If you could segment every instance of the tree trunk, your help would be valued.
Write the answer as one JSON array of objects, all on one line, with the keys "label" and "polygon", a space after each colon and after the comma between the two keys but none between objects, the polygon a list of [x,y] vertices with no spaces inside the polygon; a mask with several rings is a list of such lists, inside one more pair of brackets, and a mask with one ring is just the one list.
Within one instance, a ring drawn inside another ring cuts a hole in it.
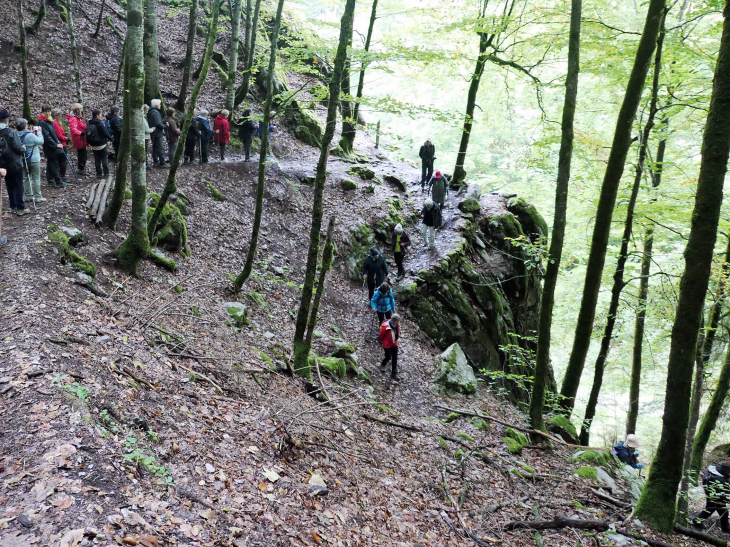
[{"label": "tree trunk", "polygon": [[327,119],[315,177],[311,230],[303,288],[297,316],[295,334],[293,342],[294,354],[294,373],[310,378],[311,374],[308,364],[308,351],[306,346],[305,337],[316,273],[323,213],[323,197],[330,146],[334,135],[341,80],[347,56],[347,44],[352,33],[355,5],[355,0],[347,0],[341,22],[339,41],[329,87]]},{"label": "tree trunk", "polygon": [[102,0],[96,27],[94,34],[91,36],[94,38],[98,38],[100,30],[101,24],[102,24],[105,5],[106,0]]},{"label": "tree trunk", "polygon": [[145,72],[144,91],[144,102],[149,105],[152,99],[157,99],[160,97],[159,78],[159,52],[158,39],[157,6],[158,0],[145,0],[144,27],[144,68]]},{"label": "tree trunk", "polygon": [[281,22],[284,0],[279,0],[275,22],[271,34],[270,56],[267,75],[267,92],[264,110],[263,128],[260,147],[257,192],[253,228],[247,256],[242,272],[236,277],[234,285],[235,292],[238,293],[252,271],[255,258],[263,207],[269,134],[269,128],[274,95],[273,81],[276,65],[277,47]]},{"label": "tree trunk", "polygon": [[192,0],[189,15],[189,22],[186,49],[186,54],[183,66],[182,82],[178,98],[174,106],[176,110],[181,112],[185,110],[186,97],[193,63],[194,47],[196,32],[198,4],[198,0]]},{"label": "tree trunk", "polygon": [[[148,238],[153,238],[156,225],[164,207],[170,196],[177,191],[176,180],[176,174],[184,151],[185,143],[193,118],[198,96],[206,79],[210,66],[217,34],[220,6],[223,0],[214,0],[213,12],[205,47],[201,72],[192,91],[189,104],[185,113],[185,119],[179,136],[178,145],[172,160],[164,188],[156,207],[147,224]],[[188,249],[184,249],[185,254],[189,253]]]},{"label": "tree trunk", "polygon": [[662,433],[646,484],[635,510],[635,516],[659,531],[670,533],[675,517],[675,499],[682,472],[682,456],[686,439],[694,357],[703,305],[708,286],[723,194],[723,185],[730,153],[730,25],[726,22],[730,14],[730,0],[724,8],[724,25],[713,85],[713,91],[702,144],[702,158],[692,219],[692,226],[685,252],[685,270],[681,278],[678,304],[673,328],[669,359]]},{"label": "tree trunk", "polygon": [[39,29],[45,17],[46,13],[46,0],[41,0],[35,20],[33,24],[25,28],[27,34],[35,34]]},{"label": "tree trunk", "polygon": [[[125,86],[127,85],[126,64],[126,59],[127,41],[125,36],[118,72],[115,88],[114,100],[116,105],[120,100],[120,96],[119,92],[120,82],[122,79],[122,75],[124,75]],[[126,98],[126,91],[125,96]]]},{"label": "tree trunk", "polygon": [[32,113],[29,96],[29,84],[28,79],[27,56],[26,33],[23,12],[23,0],[18,0],[19,43],[19,53],[23,84],[23,117],[30,122],[32,118]]},{"label": "tree trunk", "polygon": [[[554,222],[541,302],[538,332],[538,343],[533,388],[530,407],[530,422],[533,429],[541,431],[545,430],[543,418],[543,410],[546,388],[546,381],[550,364],[551,330],[555,290],[559,271],[565,233],[567,205],[574,134],[574,121],[577,102],[578,80],[580,68],[580,47],[582,0],[572,0],[568,60],[568,69],[561,129],[561,142],[556,189]],[[533,439],[533,442],[542,442],[542,439]]]},{"label": "tree trunk", "polygon": [[261,3],[261,0],[256,0],[253,18],[251,25],[251,35],[249,43],[248,59],[246,61],[241,86],[237,89],[234,102],[236,107],[242,103],[248,94],[256,55],[255,49]]},{"label": "tree trunk", "polygon": [[[645,327],[646,309],[652,260],[654,230],[654,226],[651,222],[645,230],[643,242],[640,282],[637,307],[637,312],[635,322],[630,390],[629,411],[627,416],[626,435],[635,433],[639,409],[639,403],[642,363],[643,340]],[[663,136],[658,145],[656,157],[656,166],[652,179],[652,187],[654,191],[660,184],[663,170],[663,165],[666,147],[666,136]]]},{"label": "tree trunk", "polygon": [[[243,48],[242,49],[243,64],[245,69],[248,63],[250,47],[253,4],[252,0],[246,0],[245,15]],[[235,106],[235,94],[234,96],[234,108]]]},{"label": "tree trunk", "polygon": [[332,267],[334,253],[333,232],[336,219],[333,215],[329,221],[324,249],[323,251],[322,260],[320,267],[320,274],[314,299],[311,309],[307,330],[304,342],[308,354],[311,349],[313,334],[317,324],[317,318],[321,300],[326,288],[326,277]]},{"label": "tree trunk", "polygon": [[72,6],[73,0],[67,0],[67,22],[71,52],[75,83],[76,85],[76,94],[78,103],[83,103],[83,99],[81,73],[78,56],[75,34],[73,19],[73,11]]},{"label": "tree trunk", "polygon": [[130,232],[125,240],[114,252],[122,269],[129,274],[136,275],[139,262],[149,255],[150,245],[147,233],[147,207],[145,135],[143,112],[145,71],[143,47],[143,21],[142,0],[127,0],[127,59],[129,82],[127,89],[129,96],[129,109],[124,111],[124,118],[130,118],[130,146],[131,168],[132,207]]},{"label": "tree trunk", "polygon": [[618,188],[624,169],[626,159],[631,143],[631,132],[634,119],[640,100],[656,44],[665,8],[666,0],[651,0],[649,6],[646,19],[622,105],[618,117],[609,159],[601,189],[598,207],[596,214],[590,253],[586,269],[584,290],[572,349],[561,391],[563,398],[561,402],[567,416],[571,414],[591,340],[596,308]]},{"label": "tree trunk", "polygon": [[240,24],[241,18],[242,0],[234,0],[232,7],[232,12],[231,16],[232,20],[231,25],[232,31],[230,49],[230,56],[228,70],[228,76],[226,84],[226,108],[233,114],[236,86],[236,78],[238,71],[238,57],[239,35]]},{"label": "tree trunk", "polygon": [[627,209],[621,245],[617,261],[617,265],[613,278],[613,283],[607,318],[598,356],[595,363],[593,383],[580,433],[579,442],[585,446],[589,446],[590,429],[596,410],[606,364],[610,349],[620,302],[621,293],[626,284],[624,280],[624,272],[629,253],[629,244],[632,237],[635,208],[644,172],[644,164],[647,154],[650,134],[654,126],[654,121],[656,116],[661,68],[661,58],[665,33],[664,24],[667,9],[665,10],[661,25],[661,29],[657,43],[649,115],[641,136],[638,159],[635,176]]},{"label": "tree trunk", "polygon": [[[356,133],[356,126],[357,120],[353,118],[354,110],[353,103],[351,100],[351,57],[348,56],[343,73],[341,90],[343,97],[340,102],[340,106],[342,118],[342,129],[337,154],[343,157],[349,157],[353,150],[354,140]],[[350,36],[348,44],[348,50],[352,50],[352,36]]]}]

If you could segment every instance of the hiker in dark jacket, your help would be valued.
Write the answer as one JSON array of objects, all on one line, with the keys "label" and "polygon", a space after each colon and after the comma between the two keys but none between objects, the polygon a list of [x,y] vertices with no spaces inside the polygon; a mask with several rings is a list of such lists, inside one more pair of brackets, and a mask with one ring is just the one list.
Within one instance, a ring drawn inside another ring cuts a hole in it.
[{"label": "hiker in dark jacket", "polygon": [[390,319],[395,310],[395,302],[393,292],[388,283],[384,282],[379,287],[377,291],[375,291],[371,299],[371,308],[377,313],[380,324],[386,319]]},{"label": "hiker in dark jacket", "polygon": [[367,281],[369,296],[371,300],[375,291],[375,287],[381,285],[385,280],[389,272],[387,265],[384,258],[380,253],[376,247],[372,247],[368,256],[366,257],[362,271],[363,275],[363,279]]},{"label": "hiker in dark jacket", "polygon": [[176,151],[181,130],[176,119],[176,110],[173,108],[168,108],[166,115],[163,121],[166,127],[166,134],[168,142],[168,163],[172,163]]},{"label": "hiker in dark jacket", "polygon": [[109,123],[111,130],[112,141],[115,159],[117,158],[123,129],[121,116],[119,115],[120,111],[120,107],[115,105],[111,107],[110,112],[106,115],[106,119]]},{"label": "hiker in dark jacket", "polygon": [[429,189],[431,193],[431,198],[439,207],[442,211],[446,200],[446,196],[448,191],[446,179],[438,169],[429,183]]},{"label": "hiker in dark jacket", "polygon": [[424,241],[424,246],[433,248],[435,243],[435,230],[441,226],[442,217],[439,206],[433,202],[430,198],[425,201],[424,206],[421,212],[422,221],[421,230]]},{"label": "hiker in dark jacket", "polygon": [[108,144],[112,139],[112,135],[109,133],[103,120],[101,110],[97,109],[92,109],[92,118],[87,124],[87,140],[92,149],[95,161],[96,177],[101,178],[108,176],[110,172],[108,161]]},{"label": "hiker in dark jacket", "polygon": [[246,162],[250,161],[251,148],[254,136],[256,134],[258,126],[256,122],[252,119],[250,109],[243,110],[242,116],[239,120],[236,125],[238,129],[238,135],[242,142],[242,154],[245,154],[245,160]]},{"label": "hiker in dark jacket", "polygon": [[408,232],[404,230],[400,223],[395,226],[394,231],[391,237],[391,246],[398,269],[398,279],[402,278],[405,274],[403,263],[405,255],[411,243]]},{"label": "hiker in dark jacket", "polygon": [[51,114],[52,110],[50,106],[43,106],[39,122],[44,140],[43,149],[47,164],[47,182],[50,187],[65,187],[66,185],[61,179],[59,157],[63,157],[63,146],[59,140],[56,133],[53,122],[53,118]]},{"label": "hiker in dark jacket", "polygon": [[195,109],[193,113],[194,115],[186,137],[184,153],[184,165],[193,164],[195,153],[195,146],[200,139],[201,135],[198,125],[197,114],[197,109]]},{"label": "hiker in dark jacket", "polygon": [[208,150],[211,138],[215,133],[210,126],[209,120],[207,119],[208,111],[202,108],[199,115],[194,118],[197,122],[200,135],[201,157],[201,163],[208,163]]},{"label": "hiker in dark jacket", "polygon": [[702,481],[706,499],[706,505],[704,510],[693,520],[692,524],[700,528],[704,528],[706,524],[705,521],[717,512],[720,518],[721,528],[724,533],[730,533],[730,521],[728,513],[728,504],[730,504],[730,461],[726,461],[714,466],[709,466],[707,470],[702,476]]},{"label": "hiker in dark jacket", "polygon": [[637,469],[643,469],[644,464],[637,461],[639,453],[637,450],[640,445],[639,437],[633,434],[627,435],[626,440],[618,443],[613,447],[612,453],[623,463]]},{"label": "hiker in dark jacket", "polygon": [[160,109],[161,107],[161,101],[158,99],[154,99],[150,102],[151,107],[147,115],[148,126],[154,131],[151,133],[152,149],[152,160],[153,166],[165,167],[164,144],[164,133],[165,127]]},{"label": "hiker in dark jacket", "polygon": [[25,149],[16,131],[9,127],[9,122],[10,114],[5,110],[0,110],[0,139],[2,139],[4,145],[0,154],[0,168],[5,169],[6,173],[5,179],[7,191],[9,198],[11,213],[21,216],[27,214],[24,203],[23,196],[23,180],[24,176],[23,163],[23,157],[25,153]]},{"label": "hiker in dark jacket", "polygon": [[430,180],[433,174],[433,168],[435,157],[435,147],[429,138],[421,147],[419,151],[419,157],[421,158],[422,166],[421,188],[423,189],[426,182]]}]

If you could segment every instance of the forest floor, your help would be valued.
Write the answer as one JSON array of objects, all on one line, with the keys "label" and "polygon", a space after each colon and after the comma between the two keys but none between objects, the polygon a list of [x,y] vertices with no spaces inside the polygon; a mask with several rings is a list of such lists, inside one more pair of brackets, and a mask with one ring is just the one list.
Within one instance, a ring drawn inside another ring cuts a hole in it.
[{"label": "forest floor", "polygon": [[[526,418],[483,385],[475,397],[438,398],[427,391],[438,349],[406,319],[401,350],[402,382],[393,385],[377,368],[383,352],[372,338],[372,316],[359,284],[351,282],[339,261],[328,280],[314,350],[321,356],[332,350],[335,336],[355,345],[360,363],[372,373],[372,382],[324,380],[334,405],[324,405],[306,394],[302,382],[278,371],[289,354],[308,241],[313,190],[299,180],[313,173],[318,151],[293,140],[283,127],[276,130],[273,152],[278,161],[268,170],[265,209],[256,267],[243,292],[251,324],[239,331],[231,326],[223,303],[234,300],[228,275],[240,271],[251,234],[257,165],[230,154],[228,162],[182,168],[177,183],[192,201],[187,221],[192,257],[175,257],[180,268],[175,276],[145,261],[137,279],[121,274],[110,254],[128,231],[129,201],[125,204],[116,233],[89,224],[84,207],[92,178],[62,189],[42,188],[49,201],[22,219],[9,214],[5,194],[3,228],[10,241],[0,248],[0,540],[2,547],[101,545],[249,546],[308,545],[359,546],[536,545],[534,530],[504,530],[506,522],[564,517],[605,520],[622,527],[630,512],[594,494],[595,482],[574,475],[573,449],[557,445],[553,451],[526,446],[519,456],[506,451],[505,427],[492,421],[488,429],[466,418],[446,423],[440,405],[474,410],[523,427]],[[421,202],[415,187],[411,199],[387,184],[345,193],[337,184],[351,164],[331,157],[325,199],[325,221],[335,213],[338,257],[350,229],[387,213],[386,199],[398,195],[413,212]],[[73,101],[63,23],[52,9],[39,34],[28,39],[34,104],[64,105]],[[122,40],[108,30],[99,42],[90,38],[99,1],[89,1],[76,17],[83,71],[95,79],[86,86],[88,104],[104,105],[113,94],[117,64],[101,61],[120,56]],[[97,265],[97,286],[109,296],[98,296],[81,287],[47,240],[48,225],[74,225],[83,230],[89,242],[77,250]],[[168,29],[161,37],[163,94],[172,96],[185,36],[184,13],[164,13]],[[423,250],[419,234],[411,232],[415,247],[405,266],[414,272],[435,263],[459,240],[454,195],[434,252]],[[552,546],[623,543],[625,536],[565,529],[542,531],[542,543]],[[410,182],[419,178],[415,168],[390,161],[361,136],[357,143],[378,175],[394,172]],[[0,44],[0,69],[19,82],[12,27]],[[212,74],[199,103],[210,108],[221,103],[220,80]],[[19,112],[19,86],[0,86],[1,106]],[[148,189],[160,192],[167,170],[149,171]],[[619,479],[613,497],[628,501],[628,486]],[[212,198],[205,182],[210,182],[228,198],[223,203]],[[655,536],[629,518],[629,528],[639,534]],[[690,540],[672,536],[673,545],[694,545]],[[12,2],[0,0],[8,14],[16,8]],[[493,197],[490,206],[504,207],[501,198]],[[113,22],[123,30],[123,20],[113,15]]]}]

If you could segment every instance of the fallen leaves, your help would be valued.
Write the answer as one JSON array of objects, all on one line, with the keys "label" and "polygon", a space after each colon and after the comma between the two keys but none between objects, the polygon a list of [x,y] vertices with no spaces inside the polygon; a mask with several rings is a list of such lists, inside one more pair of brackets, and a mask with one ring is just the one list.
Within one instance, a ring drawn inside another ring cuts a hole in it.
[{"label": "fallen leaves", "polygon": [[264,468],[264,473],[263,473],[266,478],[273,483],[274,482],[278,481],[280,478],[279,474],[276,471]]},{"label": "fallen leaves", "polygon": [[83,538],[84,534],[84,529],[83,528],[79,529],[71,530],[64,534],[60,541],[60,547],[76,547],[80,543]]}]

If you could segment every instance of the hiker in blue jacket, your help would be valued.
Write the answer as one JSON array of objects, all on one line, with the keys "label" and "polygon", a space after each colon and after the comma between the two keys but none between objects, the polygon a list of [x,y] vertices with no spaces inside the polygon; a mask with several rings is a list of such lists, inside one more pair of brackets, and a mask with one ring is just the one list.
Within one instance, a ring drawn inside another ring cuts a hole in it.
[{"label": "hiker in blue jacket", "polygon": [[208,110],[201,109],[199,115],[194,118],[197,123],[197,127],[200,132],[201,160],[201,163],[208,163],[208,151],[210,140],[215,133],[211,128],[209,121],[207,118],[208,114]]},{"label": "hiker in blue jacket", "polygon": [[382,324],[385,319],[390,319],[395,311],[395,302],[393,293],[388,283],[384,282],[380,286],[371,299],[371,305],[373,310],[377,313],[379,320],[379,324]]}]

